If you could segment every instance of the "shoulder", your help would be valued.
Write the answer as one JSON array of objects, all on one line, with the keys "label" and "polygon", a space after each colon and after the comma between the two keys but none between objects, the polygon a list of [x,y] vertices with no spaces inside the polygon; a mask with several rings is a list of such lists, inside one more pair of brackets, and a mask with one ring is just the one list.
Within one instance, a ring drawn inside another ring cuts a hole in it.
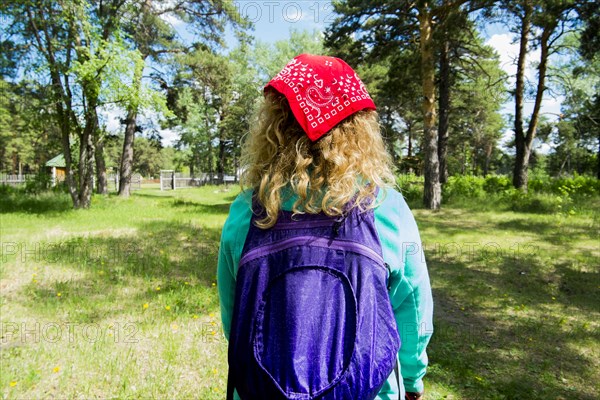
[{"label": "shoulder", "polygon": [[221,246],[231,247],[235,244],[239,246],[239,243],[242,239],[242,247],[248,230],[252,214],[252,190],[248,189],[243,191],[236,196],[230,207],[228,216],[223,227],[221,239]]},{"label": "shoulder", "polygon": [[414,247],[415,245],[420,247],[420,238],[418,230],[413,214],[401,193],[391,187],[381,187],[378,195],[376,207],[374,211],[375,226],[379,236],[382,248],[384,258],[392,268],[403,272],[404,259],[403,254]]},{"label": "shoulder", "polygon": [[376,218],[400,226],[414,223],[413,214],[401,193],[392,187],[389,186],[385,187],[381,187],[378,194],[375,211]]}]

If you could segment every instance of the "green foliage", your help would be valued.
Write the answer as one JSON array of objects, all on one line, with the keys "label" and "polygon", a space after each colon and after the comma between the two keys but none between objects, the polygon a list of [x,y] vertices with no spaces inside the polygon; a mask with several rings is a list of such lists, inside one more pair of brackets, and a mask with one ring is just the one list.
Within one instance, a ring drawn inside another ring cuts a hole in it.
[{"label": "green foliage", "polygon": [[264,84],[275,75],[294,57],[302,53],[319,54],[323,54],[324,52],[322,33],[318,30],[314,29],[313,31],[304,30],[290,29],[289,34],[289,39],[277,41],[273,44],[257,41],[253,54],[252,63],[257,69],[259,74],[259,78]]},{"label": "green foliage", "polygon": [[600,133],[600,54],[587,58],[580,58],[577,51],[581,40],[579,34],[572,33],[566,36],[561,40],[561,44],[567,57],[563,57],[551,67],[552,74],[550,78],[550,84],[553,90],[564,96],[559,120],[549,124],[547,140],[553,144],[553,150],[549,157],[548,172],[554,176],[574,174],[598,173],[598,140]]},{"label": "green foliage", "polygon": [[503,175],[491,175],[486,178],[483,184],[483,188],[486,193],[494,194],[495,193],[501,193],[512,188],[512,183],[511,179],[507,176]]},{"label": "green foliage", "polygon": [[396,181],[397,187],[400,192],[407,201],[412,204],[414,202],[420,201],[423,196],[423,191],[424,179],[422,176],[418,176],[414,174],[401,174],[397,176]]},{"label": "green foliage", "polygon": [[459,197],[474,198],[481,198],[485,196],[484,186],[485,178],[469,175],[462,176],[450,176],[447,183],[443,185],[443,198],[449,200]]},{"label": "green foliage", "polygon": [[72,204],[69,195],[60,189],[50,191],[48,190],[42,190],[41,185],[45,184],[44,178],[39,178],[41,180],[28,182],[24,188],[16,188],[4,185],[0,185],[0,213],[20,212],[30,214],[43,214],[66,211],[72,209]]},{"label": "green foliage", "polygon": [[0,132],[0,171],[12,174],[37,172],[43,170],[45,162],[60,153],[60,138],[57,126],[49,110],[50,104],[47,86],[34,82],[24,80],[16,84],[0,79]]},{"label": "green foliage", "polygon": [[25,186],[24,191],[30,194],[39,194],[43,192],[48,190],[51,186],[51,175],[44,173],[39,173],[34,176],[33,179],[30,179],[25,182]]},{"label": "green foliage", "polygon": [[572,178],[535,178],[530,180],[529,189],[535,192],[547,193],[556,195],[581,197],[590,196],[600,193],[600,180],[594,177],[588,176],[576,176]]},{"label": "green foliage", "polygon": [[[529,180],[528,193],[513,188],[511,177],[503,175],[491,175],[486,177],[466,175],[449,177],[448,181],[443,187],[443,199],[447,204],[480,210],[494,209],[543,214],[561,213],[567,215],[572,215],[583,209],[590,208],[586,204],[592,205],[593,201],[600,193],[600,181],[593,177],[587,176],[576,176],[572,178],[554,178],[547,176],[539,175]],[[423,178],[410,174],[397,175],[397,187],[412,206],[420,207],[420,200],[423,194]]]}]

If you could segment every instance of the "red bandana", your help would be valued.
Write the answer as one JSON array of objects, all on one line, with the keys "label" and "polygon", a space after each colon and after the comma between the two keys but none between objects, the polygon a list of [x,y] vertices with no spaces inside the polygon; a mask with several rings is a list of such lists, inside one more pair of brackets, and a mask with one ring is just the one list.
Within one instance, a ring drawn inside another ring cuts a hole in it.
[{"label": "red bandana", "polygon": [[271,87],[285,96],[296,119],[311,140],[315,141],[325,134],[345,118],[365,108],[376,110],[375,105],[361,80],[350,66],[342,60],[335,57],[301,54],[292,59],[264,88],[265,92]]}]

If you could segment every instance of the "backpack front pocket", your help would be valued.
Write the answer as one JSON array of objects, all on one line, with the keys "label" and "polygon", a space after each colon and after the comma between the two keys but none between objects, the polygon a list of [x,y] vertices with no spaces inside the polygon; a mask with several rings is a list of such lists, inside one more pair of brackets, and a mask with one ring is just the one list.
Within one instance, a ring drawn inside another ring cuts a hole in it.
[{"label": "backpack front pocket", "polygon": [[268,284],[257,314],[253,340],[254,354],[256,361],[277,387],[287,398],[300,399],[308,399],[316,397],[338,382],[347,370],[353,355],[357,329],[357,307],[355,294],[347,277],[338,270],[323,266],[298,266],[289,269],[275,277]]}]

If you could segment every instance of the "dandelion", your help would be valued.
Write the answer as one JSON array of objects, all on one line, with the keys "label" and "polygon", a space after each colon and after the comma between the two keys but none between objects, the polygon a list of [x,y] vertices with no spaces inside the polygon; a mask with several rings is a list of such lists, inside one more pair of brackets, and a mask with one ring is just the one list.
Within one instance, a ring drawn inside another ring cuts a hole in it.
[{"label": "dandelion", "polygon": [[211,318],[215,317],[214,316],[214,313],[210,313],[209,316]]},{"label": "dandelion", "polygon": [[170,310],[170,306],[168,305],[164,307],[166,308],[165,309],[168,311]]},{"label": "dandelion", "polygon": [[33,273],[32,275],[33,277],[37,276],[37,273]]},{"label": "dandelion", "polygon": [[58,292],[57,295],[57,297],[61,297],[62,293],[61,295],[61,292]]},{"label": "dandelion", "polygon": [[12,387],[16,386],[17,382],[18,381],[11,381],[10,383],[10,387]]},{"label": "dandelion", "polygon": [[189,285],[189,282],[185,281],[184,283],[185,285]]},{"label": "dandelion", "polygon": [[213,282],[212,285],[214,288],[216,285],[216,283]]},{"label": "dandelion", "polygon": [[146,309],[150,306],[149,305],[148,303],[144,303],[143,306],[144,309]]},{"label": "dandelion", "polygon": [[198,315],[193,315],[193,316],[194,319],[198,319],[199,318]]},{"label": "dandelion", "polygon": [[215,367],[213,370],[214,375],[215,374],[219,373],[218,372],[218,371]]},{"label": "dandelion", "polygon": [[173,330],[178,330],[178,325],[176,324],[172,324],[171,326]]},{"label": "dandelion", "polygon": [[54,373],[58,373],[60,370],[60,366],[57,366],[53,368],[53,371]]},{"label": "dandelion", "polygon": [[160,289],[160,286],[157,286],[155,290],[158,291],[160,291],[161,287]]}]

